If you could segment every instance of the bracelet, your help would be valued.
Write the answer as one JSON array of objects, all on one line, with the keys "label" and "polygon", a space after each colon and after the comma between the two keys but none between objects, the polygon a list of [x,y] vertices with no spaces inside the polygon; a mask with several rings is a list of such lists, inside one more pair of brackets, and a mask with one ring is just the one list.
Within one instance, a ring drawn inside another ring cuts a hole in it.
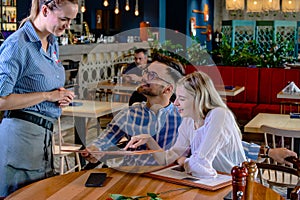
[{"label": "bracelet", "polygon": [[270,156],[268,156],[270,148],[269,146],[261,146],[260,150],[259,157],[263,158],[267,158]]}]

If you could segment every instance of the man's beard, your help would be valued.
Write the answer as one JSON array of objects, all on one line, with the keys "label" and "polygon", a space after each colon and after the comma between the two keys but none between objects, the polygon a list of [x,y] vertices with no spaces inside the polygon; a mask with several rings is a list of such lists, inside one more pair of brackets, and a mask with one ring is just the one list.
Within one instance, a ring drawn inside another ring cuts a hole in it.
[{"label": "man's beard", "polygon": [[143,88],[144,87],[140,88],[139,87],[138,92],[146,96],[150,96],[153,97],[158,96],[162,94],[162,90],[158,90],[157,92],[157,90],[153,91],[154,90],[149,87]]}]

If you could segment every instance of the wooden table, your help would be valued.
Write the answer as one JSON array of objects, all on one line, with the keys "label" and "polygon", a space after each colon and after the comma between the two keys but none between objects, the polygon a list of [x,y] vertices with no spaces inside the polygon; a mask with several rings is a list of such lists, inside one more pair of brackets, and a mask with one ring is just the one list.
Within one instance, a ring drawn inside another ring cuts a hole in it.
[{"label": "wooden table", "polygon": [[300,93],[290,93],[292,94],[288,93],[283,93],[282,91],[277,94],[277,98],[292,99],[300,99]]},{"label": "wooden table", "polygon": [[218,93],[222,96],[235,96],[239,94],[245,90],[245,87],[243,86],[235,86],[234,88],[230,90],[231,89],[228,89],[218,90]]},{"label": "wooden table", "polygon": [[74,102],[82,103],[82,105],[80,106],[72,106],[64,107],[62,110],[62,115],[69,116],[82,117],[95,118],[119,111],[128,106],[127,103],[117,102],[105,102],[86,100],[74,100]]},{"label": "wooden table", "polygon": [[[109,81],[102,81],[97,84],[99,85],[95,86],[99,89],[106,89],[115,90],[120,91],[118,90],[130,91],[132,92],[136,90],[138,86],[137,84],[133,84],[122,82],[124,83],[116,83]],[[236,86],[232,89],[224,89],[224,87],[217,87],[217,89],[220,95],[223,96],[235,96],[245,90],[245,87],[243,86]],[[93,85],[90,86],[93,87]]]},{"label": "wooden table", "polygon": [[[158,193],[181,188],[187,188],[187,186],[179,185],[164,181],[147,177],[140,174],[127,173],[106,168],[92,170],[76,172],[50,178],[34,183],[18,190],[6,198],[7,200],[14,199],[29,200],[33,199],[38,200],[42,200],[46,199],[51,200],[64,199],[68,200],[70,199],[77,200],[88,199],[86,200],[95,199],[106,200],[110,194],[120,194],[128,196],[146,195],[148,191]],[[160,195],[160,197],[165,200],[183,200],[181,199],[192,200],[206,199],[213,200],[222,200],[224,196],[230,192],[232,188],[230,185],[217,191],[209,191],[201,189],[180,190]],[[253,192],[255,200],[265,200],[273,199],[271,200],[284,199],[279,194],[270,189],[265,187],[261,184],[255,183]],[[109,176],[103,187],[88,188],[83,185],[91,172],[105,172]]]},{"label": "wooden table", "polygon": [[244,132],[255,133],[263,133],[260,129],[261,125],[266,125],[271,126],[277,128],[287,129],[292,130],[300,130],[300,119],[290,118],[290,116],[289,115],[281,114],[275,114],[263,113],[259,113],[258,115],[254,117],[251,121],[246,124],[244,128]]}]

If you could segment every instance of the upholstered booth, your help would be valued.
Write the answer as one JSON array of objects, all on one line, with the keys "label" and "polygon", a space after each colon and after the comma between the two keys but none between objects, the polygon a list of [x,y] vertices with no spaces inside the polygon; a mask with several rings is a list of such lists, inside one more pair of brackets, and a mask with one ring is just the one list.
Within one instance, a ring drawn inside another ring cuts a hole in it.
[{"label": "upholstered booth", "polygon": [[[297,102],[297,100],[285,99],[281,99],[277,98],[277,93],[281,91],[286,86],[288,82],[293,81],[300,88],[300,69],[269,68],[254,68],[244,67],[222,66],[213,67],[211,66],[196,66],[198,67],[188,66],[186,72],[190,73],[196,70],[201,70],[210,75],[216,85],[223,83],[227,86],[245,86],[245,91],[233,97],[226,96],[227,106],[233,111],[240,123],[244,124],[246,123],[259,113],[280,113],[285,111],[281,109],[281,105]],[[290,107],[283,107],[287,110],[285,113],[289,112]],[[215,75],[217,70],[219,74],[219,76]]]}]

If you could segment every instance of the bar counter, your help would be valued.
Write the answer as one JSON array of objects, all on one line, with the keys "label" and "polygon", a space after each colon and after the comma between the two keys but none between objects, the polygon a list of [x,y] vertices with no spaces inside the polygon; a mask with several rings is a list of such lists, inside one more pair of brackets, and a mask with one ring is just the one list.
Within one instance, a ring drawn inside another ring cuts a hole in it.
[{"label": "bar counter", "polygon": [[122,55],[123,53],[127,54],[129,50],[135,47],[138,48],[149,48],[148,42],[138,42],[134,43],[99,43],[81,44],[67,45],[61,46],[59,47],[60,53],[60,60],[65,60],[82,61],[84,57],[91,53],[91,54],[100,53],[115,53],[118,55]]}]

